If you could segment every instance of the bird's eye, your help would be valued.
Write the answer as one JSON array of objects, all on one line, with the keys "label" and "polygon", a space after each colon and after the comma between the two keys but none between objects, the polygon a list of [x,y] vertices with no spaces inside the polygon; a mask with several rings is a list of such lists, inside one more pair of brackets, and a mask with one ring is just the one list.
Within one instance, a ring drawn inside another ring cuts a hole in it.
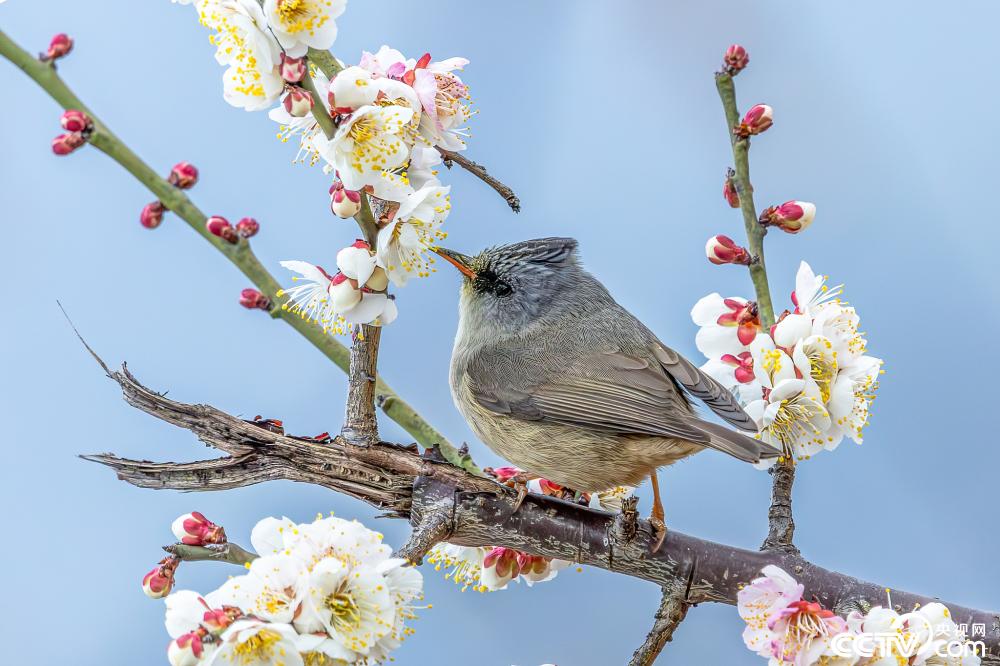
[{"label": "bird's eye", "polygon": [[496,295],[500,297],[505,297],[510,295],[513,291],[512,287],[507,283],[503,281],[497,281],[494,286],[493,290]]}]

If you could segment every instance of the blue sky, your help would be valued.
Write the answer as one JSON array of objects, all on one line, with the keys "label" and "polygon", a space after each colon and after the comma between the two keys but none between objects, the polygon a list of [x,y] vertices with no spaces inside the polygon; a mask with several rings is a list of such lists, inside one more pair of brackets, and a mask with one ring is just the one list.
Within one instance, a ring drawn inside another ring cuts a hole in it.
[{"label": "blue sky", "polygon": [[[798,545],[813,562],[886,584],[980,607],[998,607],[997,532],[985,528],[995,509],[995,336],[999,326],[994,214],[997,94],[991,67],[1000,8],[994,3],[597,2],[593,0],[491,3],[354,1],[342,18],[335,52],[348,62],[386,42],[410,55],[464,56],[473,61],[464,74],[479,109],[469,154],[515,188],[524,206],[512,216],[499,197],[463,172],[446,174],[453,200],[449,244],[462,251],[530,237],[567,234],[580,239],[584,263],[665,342],[697,359],[689,307],[705,293],[752,295],[743,270],[709,265],[701,249],[711,233],[740,234],[740,218],[721,201],[721,182],[730,154],[712,75],[726,46],[737,40],[751,52],[751,67],[736,80],[741,106],[764,101],[775,107],[775,126],[752,147],[752,172],[759,206],[795,198],[817,202],[815,225],[801,236],[769,235],[767,255],[775,301],[785,303],[800,259],[843,284],[886,371],[863,447],[848,443],[801,466],[795,493]],[[138,226],[138,211],[152,196],[94,149],[57,160],[48,149],[60,115],[54,103],[13,67],[0,62],[0,274],[6,285],[0,392],[5,462],[0,492],[10,523],[2,586],[13,607],[4,648],[13,663],[125,664],[163,660],[162,604],[144,598],[138,580],[158,559],[174,516],[201,509],[244,543],[254,521],[269,514],[308,520],[319,510],[362,519],[399,544],[407,526],[374,518],[369,507],[319,488],[276,483],[224,493],[191,495],[133,489],[75,454],[102,451],[158,460],[191,460],[211,456],[192,436],[130,409],[76,341],[54,303],[59,298],[89,341],[109,362],[127,360],[140,379],[180,400],[211,403],[232,413],[280,417],[294,433],[338,429],[342,415],[345,377],[289,328],[235,304],[245,279],[179,220],[170,217],[153,233]],[[0,6],[0,27],[29,51],[42,50],[54,32],[69,31],[78,44],[59,71],[115,131],[162,173],[179,159],[196,163],[203,178],[191,195],[204,211],[235,219],[251,214],[263,224],[254,251],[278,275],[283,258],[327,262],[356,232],[327,212],[327,180],[318,169],[291,165],[292,146],[279,144],[267,116],[234,110],[221,100],[221,70],[192,9],[161,0],[41,3],[11,0]],[[586,666],[622,663],[646,633],[659,593],[650,585],[594,570],[566,571],[550,584],[487,595],[462,593],[427,568],[428,610],[397,657],[397,664]],[[451,403],[446,373],[456,319],[457,275],[441,273],[399,292],[400,319],[383,336],[383,376],[454,441],[467,441],[482,465],[499,462],[473,436]],[[660,474],[671,528],[754,548],[765,534],[769,476],[710,451]],[[741,623],[732,607],[704,605],[692,611],[668,648],[676,663],[756,663],[740,642]],[[230,574],[219,565],[193,564],[182,568],[179,585],[208,590]],[[383,418],[383,436],[406,442],[405,434]]]}]

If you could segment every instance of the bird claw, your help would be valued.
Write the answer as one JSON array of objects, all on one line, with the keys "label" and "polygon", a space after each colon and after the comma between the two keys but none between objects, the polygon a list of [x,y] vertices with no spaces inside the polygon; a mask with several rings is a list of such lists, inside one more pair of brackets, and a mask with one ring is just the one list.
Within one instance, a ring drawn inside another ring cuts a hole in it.
[{"label": "bird claw", "polygon": [[665,522],[661,519],[654,516],[649,518],[649,522],[652,534],[653,540],[651,548],[651,552],[654,553],[658,552],[664,541],[667,534],[667,530]]}]

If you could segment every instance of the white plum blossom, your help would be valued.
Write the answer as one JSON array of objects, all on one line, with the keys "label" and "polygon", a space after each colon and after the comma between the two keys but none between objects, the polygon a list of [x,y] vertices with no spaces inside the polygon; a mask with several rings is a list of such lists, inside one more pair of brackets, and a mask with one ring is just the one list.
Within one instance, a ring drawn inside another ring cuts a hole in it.
[{"label": "white plum blossom", "polygon": [[462,592],[471,587],[474,591],[483,592],[504,590],[511,581],[524,581],[529,587],[536,583],[548,581],[556,577],[559,571],[569,566],[571,562],[532,555],[504,547],[466,547],[440,542],[429,551],[426,559],[437,571],[446,570],[445,578],[462,587]]},{"label": "white plum blossom", "polygon": [[450,211],[449,187],[426,183],[421,189],[410,194],[404,199],[392,220],[379,232],[377,253],[378,263],[386,272],[390,280],[398,286],[403,286],[413,276],[426,276],[431,273],[433,260],[427,256],[447,234],[440,229]]},{"label": "white plum blossom", "polygon": [[698,301],[691,316],[700,327],[695,343],[708,359],[702,369],[736,394],[760,429],[757,437],[781,450],[789,459],[804,460],[823,450],[834,450],[846,436],[860,444],[878,384],[882,360],[865,354],[867,342],[858,329],[860,323],[856,311],[841,300],[842,286],[828,288],[825,277],[816,275],[806,262],[802,262],[796,276],[796,285],[792,297],[793,310],[783,312],[769,333],[761,330],[756,315],[756,306],[738,298],[725,299],[714,293]]},{"label": "white plum blossom", "polygon": [[[314,166],[321,158],[314,140],[318,137],[323,137],[323,131],[311,113],[301,117],[292,116],[283,105],[279,105],[269,111],[268,117],[279,125],[277,136],[281,142],[285,143],[298,136],[299,142],[298,152],[293,160],[293,164],[300,163]],[[318,90],[322,90],[326,87],[328,80],[321,70],[312,68],[311,76]],[[330,111],[329,101],[321,94],[319,100],[325,110]]]},{"label": "white plum blossom", "polygon": [[297,647],[297,632],[289,624],[270,623],[255,619],[242,619],[237,621],[221,635],[219,647],[207,662],[207,666],[219,666],[236,663],[242,666],[274,666],[280,662],[285,666],[305,666]]},{"label": "white plum blossom", "polygon": [[[277,295],[288,297],[282,308],[300,316],[309,322],[321,326],[325,332],[345,333],[348,325],[364,324],[387,325],[396,319],[398,313],[393,296],[359,284],[357,279],[351,278],[341,272],[331,276],[319,266],[300,261],[281,261],[282,266],[298,274],[292,279],[300,284],[286,290],[280,290]],[[371,280],[375,273],[374,269],[367,279]]]},{"label": "white plum blossom", "polygon": [[223,77],[224,87],[224,97],[231,105],[251,111],[267,108],[276,102],[284,87],[278,68],[280,61],[280,49],[274,38],[268,31],[267,22],[259,4],[254,0],[200,0],[196,5],[201,23],[213,31],[211,41],[216,47],[216,59],[219,64],[229,66]]},{"label": "white plum blossom", "polygon": [[364,189],[366,185],[374,185],[384,171],[395,169],[406,164],[413,141],[406,130],[414,115],[413,109],[396,105],[366,105],[356,110],[342,122],[333,138],[329,140],[317,136],[314,141],[318,151],[337,173],[347,189],[356,190]]},{"label": "white plum blossom", "polygon": [[326,50],[330,48],[336,39],[338,30],[336,20],[346,9],[347,0],[265,0],[263,10],[267,17],[267,21],[284,50],[292,57],[304,56],[310,47],[315,49]]}]

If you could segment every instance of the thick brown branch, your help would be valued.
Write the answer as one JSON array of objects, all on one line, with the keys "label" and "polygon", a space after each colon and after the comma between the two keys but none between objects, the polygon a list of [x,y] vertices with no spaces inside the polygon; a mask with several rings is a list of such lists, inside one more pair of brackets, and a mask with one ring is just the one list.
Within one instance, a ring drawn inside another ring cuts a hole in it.
[{"label": "thick brown branch", "polygon": [[438,147],[438,152],[442,155],[445,165],[450,169],[453,163],[457,164],[483,181],[504,198],[510,208],[516,213],[520,213],[520,201],[512,189],[491,175],[485,167],[465,157],[460,153]]},{"label": "thick brown branch", "polygon": [[683,585],[676,585],[663,589],[661,601],[658,609],[654,615],[654,623],[644,642],[633,654],[628,666],[648,666],[654,663],[656,659],[667,643],[672,640],[673,633],[679,624],[684,620],[689,606],[685,601],[685,590]]},{"label": "thick brown branch", "polygon": [[[367,447],[352,446],[339,438],[324,442],[284,435],[279,429],[249,423],[208,406],[179,403],[144,387],[125,369],[110,373],[130,403],[152,415],[195,432],[202,441],[233,455],[220,460],[181,464],[128,461],[105,455],[88,458],[113,467],[124,480],[143,487],[212,490],[279,478],[322,485],[408,518],[425,533],[408,546],[412,556],[437,539],[468,546],[505,546],[534,554],[587,564],[652,582],[663,588],[684,590],[682,602],[688,605],[710,601],[734,604],[740,587],[758,576],[761,569],[770,563],[779,566],[803,583],[807,598],[815,597],[830,609],[885,604],[885,586],[870,583],[814,565],[797,554],[746,550],[670,531],[658,552],[651,552],[652,534],[647,521],[637,522],[543,495],[529,494],[517,512],[512,511],[514,493],[492,481],[419,455],[415,449],[382,443]],[[966,607],[945,601],[957,623],[986,625],[985,644],[993,657],[1000,652],[1000,614]],[[892,590],[892,601],[899,610],[909,610],[936,598]],[[222,477],[214,483],[194,484],[198,474]]]},{"label": "thick brown branch", "polygon": [[353,327],[348,394],[345,412],[345,418],[341,434],[344,439],[353,445],[368,446],[379,441],[378,426],[375,410],[377,365],[381,328],[377,326],[361,325]]}]

